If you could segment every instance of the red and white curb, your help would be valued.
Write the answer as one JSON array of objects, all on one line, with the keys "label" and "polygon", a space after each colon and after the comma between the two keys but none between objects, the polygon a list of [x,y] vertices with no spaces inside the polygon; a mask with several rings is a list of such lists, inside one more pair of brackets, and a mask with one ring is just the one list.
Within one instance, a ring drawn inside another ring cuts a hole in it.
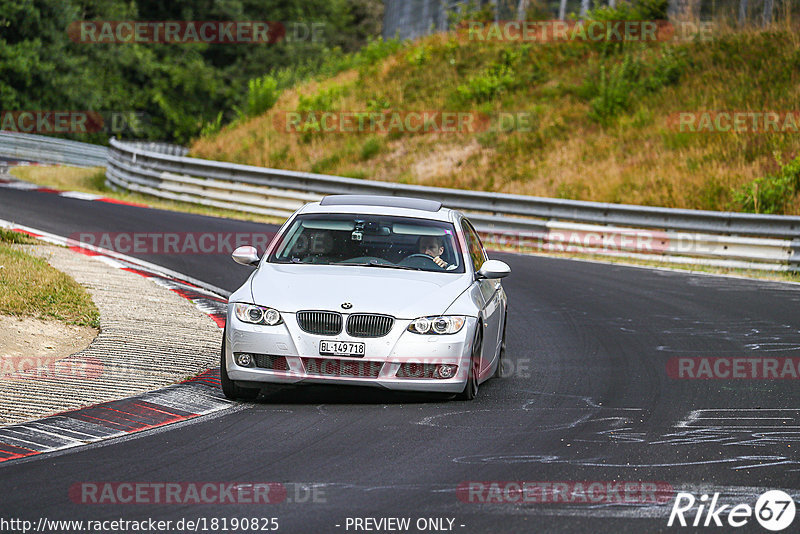
[{"label": "red and white curb", "polygon": [[[80,446],[184,421],[230,408],[236,404],[224,398],[220,389],[219,370],[214,368],[182,383],[132,397],[89,406],[57,414],[41,419],[0,428],[0,463]],[[0,219],[0,227],[26,234],[56,245],[68,246],[74,251],[88,255],[115,267],[141,275],[193,302],[196,307],[208,315],[222,328],[225,322],[228,292],[181,274],[141,260],[101,248],[75,242],[67,238]]]},{"label": "red and white curb", "polygon": [[63,197],[89,201],[96,201],[131,206],[149,208],[146,204],[137,203],[124,201],[100,195],[89,193],[73,191],[64,191],[57,189],[38,185],[13,178],[0,178],[0,187],[37,192],[55,194]]},{"label": "red and white curb", "polygon": [[233,407],[235,403],[224,398],[220,390],[218,369],[212,369],[188,381],[133,397],[89,406],[61,413],[38,420],[0,428],[0,463],[67,449],[139,432],[206,415]]}]

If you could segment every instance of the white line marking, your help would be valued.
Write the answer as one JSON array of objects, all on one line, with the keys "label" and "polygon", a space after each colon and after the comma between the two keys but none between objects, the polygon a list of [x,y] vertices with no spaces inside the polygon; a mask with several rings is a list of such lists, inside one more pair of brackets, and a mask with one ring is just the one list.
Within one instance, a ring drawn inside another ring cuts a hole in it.
[{"label": "white line marking", "polygon": [[59,196],[68,198],[72,198],[82,200],[93,201],[104,197],[98,195],[89,193],[73,191],[67,191],[59,194]]}]

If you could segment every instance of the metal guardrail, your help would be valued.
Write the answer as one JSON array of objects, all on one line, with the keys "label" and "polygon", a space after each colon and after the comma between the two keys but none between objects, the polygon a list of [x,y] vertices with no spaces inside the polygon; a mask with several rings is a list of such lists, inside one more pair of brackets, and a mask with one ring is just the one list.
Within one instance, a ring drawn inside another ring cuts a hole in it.
[{"label": "metal guardrail", "polygon": [[442,201],[446,206],[466,211],[490,244],[528,251],[549,251],[639,257],[675,262],[776,270],[800,270],[800,217],[677,209],[556,199],[400,184],[273,169],[185,157],[169,146],[128,143],[112,139],[108,155],[107,178],[112,186],[174,200],[274,216],[286,216],[307,202],[317,200],[327,194],[373,194],[410,196]]},{"label": "metal guardrail", "polygon": [[40,135],[33,135],[14,132],[0,131],[0,157],[25,161],[32,161],[50,164],[64,164],[83,167],[106,166],[108,148],[102,146]]},{"label": "metal guardrail", "polygon": [[566,200],[409,185],[272,169],[185,157],[187,148],[161,143],[111,141],[111,148],[44,136],[0,132],[0,156],[13,159],[83,166],[107,166],[106,177],[110,186],[167,199],[280,217],[286,217],[305,203],[318,200],[327,194],[375,194],[411,196],[442,201],[446,205],[466,212],[490,246],[528,252],[558,252],[638,258],[671,262],[760,269],[800,271],[800,217],[687,210]]},{"label": "metal guardrail", "polygon": [[160,142],[140,141],[127,141],[125,145],[144,151],[148,151],[162,154],[178,156],[185,156],[190,152],[188,148],[178,145]]}]

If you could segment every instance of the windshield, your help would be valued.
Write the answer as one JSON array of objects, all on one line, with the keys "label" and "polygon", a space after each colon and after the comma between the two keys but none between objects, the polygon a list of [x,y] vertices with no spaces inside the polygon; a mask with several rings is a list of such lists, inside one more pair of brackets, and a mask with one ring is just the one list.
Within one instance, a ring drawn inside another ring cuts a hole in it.
[{"label": "windshield", "polygon": [[280,238],[280,242],[267,261],[271,263],[296,263],[330,265],[353,265],[384,268],[407,269],[436,272],[465,273],[460,249],[452,223],[404,217],[350,214],[315,214],[298,216]]}]

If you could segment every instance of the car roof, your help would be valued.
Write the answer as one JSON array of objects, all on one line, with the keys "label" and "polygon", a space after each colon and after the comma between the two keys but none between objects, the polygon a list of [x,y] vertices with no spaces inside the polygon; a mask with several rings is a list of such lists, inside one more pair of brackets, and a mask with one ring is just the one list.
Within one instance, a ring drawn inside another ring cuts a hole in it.
[{"label": "car roof", "polygon": [[371,195],[331,195],[323,198],[322,201],[308,204],[301,208],[297,213],[346,213],[372,215],[390,215],[411,217],[442,221],[453,221],[453,215],[456,211],[442,206],[441,202],[417,198]]},{"label": "car roof", "polygon": [[373,195],[330,195],[323,198],[320,202],[320,206],[347,205],[360,205],[390,207],[398,207],[435,212],[439,211],[442,207],[442,202],[408,197],[385,196]]}]

